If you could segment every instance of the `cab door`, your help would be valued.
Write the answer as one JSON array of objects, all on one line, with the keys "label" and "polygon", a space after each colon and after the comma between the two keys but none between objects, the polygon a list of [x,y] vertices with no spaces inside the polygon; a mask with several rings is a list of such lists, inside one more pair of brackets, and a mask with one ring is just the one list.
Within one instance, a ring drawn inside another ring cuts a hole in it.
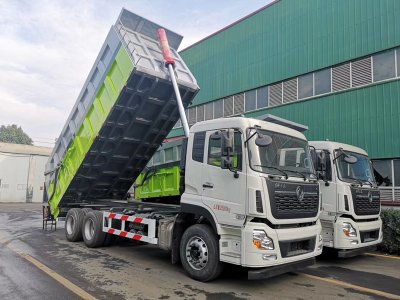
[{"label": "cab door", "polygon": [[202,202],[213,211],[219,223],[234,226],[243,226],[245,219],[245,213],[247,197],[246,192],[246,172],[245,159],[243,143],[243,136],[241,132],[237,131],[234,132],[234,144],[232,157],[233,167],[235,171],[221,168],[221,138],[210,137],[215,133],[215,130],[206,132],[205,152],[206,156],[203,166],[202,179]]}]

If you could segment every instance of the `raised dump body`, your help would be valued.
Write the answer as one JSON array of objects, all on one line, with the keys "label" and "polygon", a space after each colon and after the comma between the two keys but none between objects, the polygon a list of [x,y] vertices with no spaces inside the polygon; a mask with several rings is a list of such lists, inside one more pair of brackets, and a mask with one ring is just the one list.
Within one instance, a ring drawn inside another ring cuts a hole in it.
[{"label": "raised dump body", "polygon": [[[123,9],[115,24],[111,28],[78,98],[58,139],[54,149],[46,165],[46,184],[47,196],[53,215],[57,217],[61,207],[85,201],[95,202],[100,199],[124,199],[128,190],[146,165],[179,118],[178,105],[157,37],[157,30],[160,26],[127,10]],[[175,72],[184,107],[188,106],[199,89],[195,79],[182,60],[176,50],[182,40],[181,36],[171,31],[166,30],[175,64]]]},{"label": "raised dump body", "polygon": [[140,200],[163,198],[165,203],[174,203],[174,199],[178,196],[180,196],[183,189],[180,179],[181,175],[181,154],[183,139],[163,143],[156,152],[136,181],[134,185],[135,193],[135,199]]}]

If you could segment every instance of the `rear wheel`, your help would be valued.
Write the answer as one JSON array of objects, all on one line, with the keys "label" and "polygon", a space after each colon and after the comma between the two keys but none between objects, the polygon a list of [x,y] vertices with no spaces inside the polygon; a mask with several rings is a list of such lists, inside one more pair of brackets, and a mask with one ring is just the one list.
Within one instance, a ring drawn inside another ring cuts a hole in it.
[{"label": "rear wheel", "polygon": [[68,211],[65,222],[65,234],[68,241],[73,242],[81,241],[82,239],[82,225],[84,217],[84,214],[81,209],[77,208],[73,208]]},{"label": "rear wheel", "polygon": [[82,208],[82,211],[84,214],[85,217],[87,213],[93,210],[90,208]]},{"label": "rear wheel", "polygon": [[95,211],[91,210],[93,211],[88,212],[85,217],[83,222],[82,231],[83,239],[87,247],[94,248],[102,246],[105,240],[106,233],[103,232],[103,222],[102,224],[103,217],[103,213],[99,211]]},{"label": "rear wheel", "polygon": [[219,249],[217,237],[213,231],[209,226],[202,224],[197,224],[188,228],[183,234],[180,246],[180,251],[181,261],[184,269],[191,278],[204,282],[210,281],[218,277],[222,273],[223,265],[219,260]]}]

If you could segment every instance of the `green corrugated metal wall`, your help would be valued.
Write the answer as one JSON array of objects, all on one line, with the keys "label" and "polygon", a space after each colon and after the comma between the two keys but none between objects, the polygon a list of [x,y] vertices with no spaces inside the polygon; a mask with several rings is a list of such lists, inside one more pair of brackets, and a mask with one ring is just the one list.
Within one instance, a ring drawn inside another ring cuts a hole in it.
[{"label": "green corrugated metal wall", "polygon": [[197,79],[201,89],[193,104],[196,105],[305,73],[398,45],[400,44],[400,0],[281,0],[251,17],[227,29],[180,53],[183,58]]},{"label": "green corrugated metal wall", "polygon": [[389,82],[364,88],[349,91],[275,107],[252,113],[246,115],[250,117],[255,117],[268,113],[309,126],[309,130],[305,134],[309,140],[331,140],[355,145],[365,149],[372,158],[400,157],[400,80]]},{"label": "green corrugated metal wall", "polygon": [[[400,45],[400,0],[280,0],[268,8],[180,53],[197,79],[201,90],[194,100],[193,105],[201,104],[261,86],[265,85]],[[328,139],[356,145],[366,149],[372,158],[400,157],[400,80],[385,83],[289,104],[247,114],[249,116],[257,116],[269,113],[310,126],[307,136],[310,140]],[[171,136],[183,135],[182,129],[172,131]]]},{"label": "green corrugated metal wall", "polygon": [[[291,103],[246,114],[249,117],[257,117],[268,113],[309,126],[309,130],[305,134],[309,140],[331,140],[355,145],[365,149],[372,158],[385,158],[400,157],[400,81],[396,80],[380,84],[329,95],[308,100]],[[182,128],[172,131],[171,136],[178,136],[183,134]]]}]

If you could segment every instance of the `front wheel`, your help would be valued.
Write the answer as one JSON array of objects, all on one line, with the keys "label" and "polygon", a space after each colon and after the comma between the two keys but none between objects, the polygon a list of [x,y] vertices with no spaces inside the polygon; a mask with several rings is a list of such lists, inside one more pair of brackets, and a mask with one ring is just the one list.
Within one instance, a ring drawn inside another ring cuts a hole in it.
[{"label": "front wheel", "polygon": [[190,277],[196,280],[204,282],[210,281],[218,277],[222,273],[223,265],[219,260],[219,247],[216,235],[209,226],[202,224],[197,224],[188,228],[184,233],[181,240],[180,249],[180,256],[183,267]]}]

